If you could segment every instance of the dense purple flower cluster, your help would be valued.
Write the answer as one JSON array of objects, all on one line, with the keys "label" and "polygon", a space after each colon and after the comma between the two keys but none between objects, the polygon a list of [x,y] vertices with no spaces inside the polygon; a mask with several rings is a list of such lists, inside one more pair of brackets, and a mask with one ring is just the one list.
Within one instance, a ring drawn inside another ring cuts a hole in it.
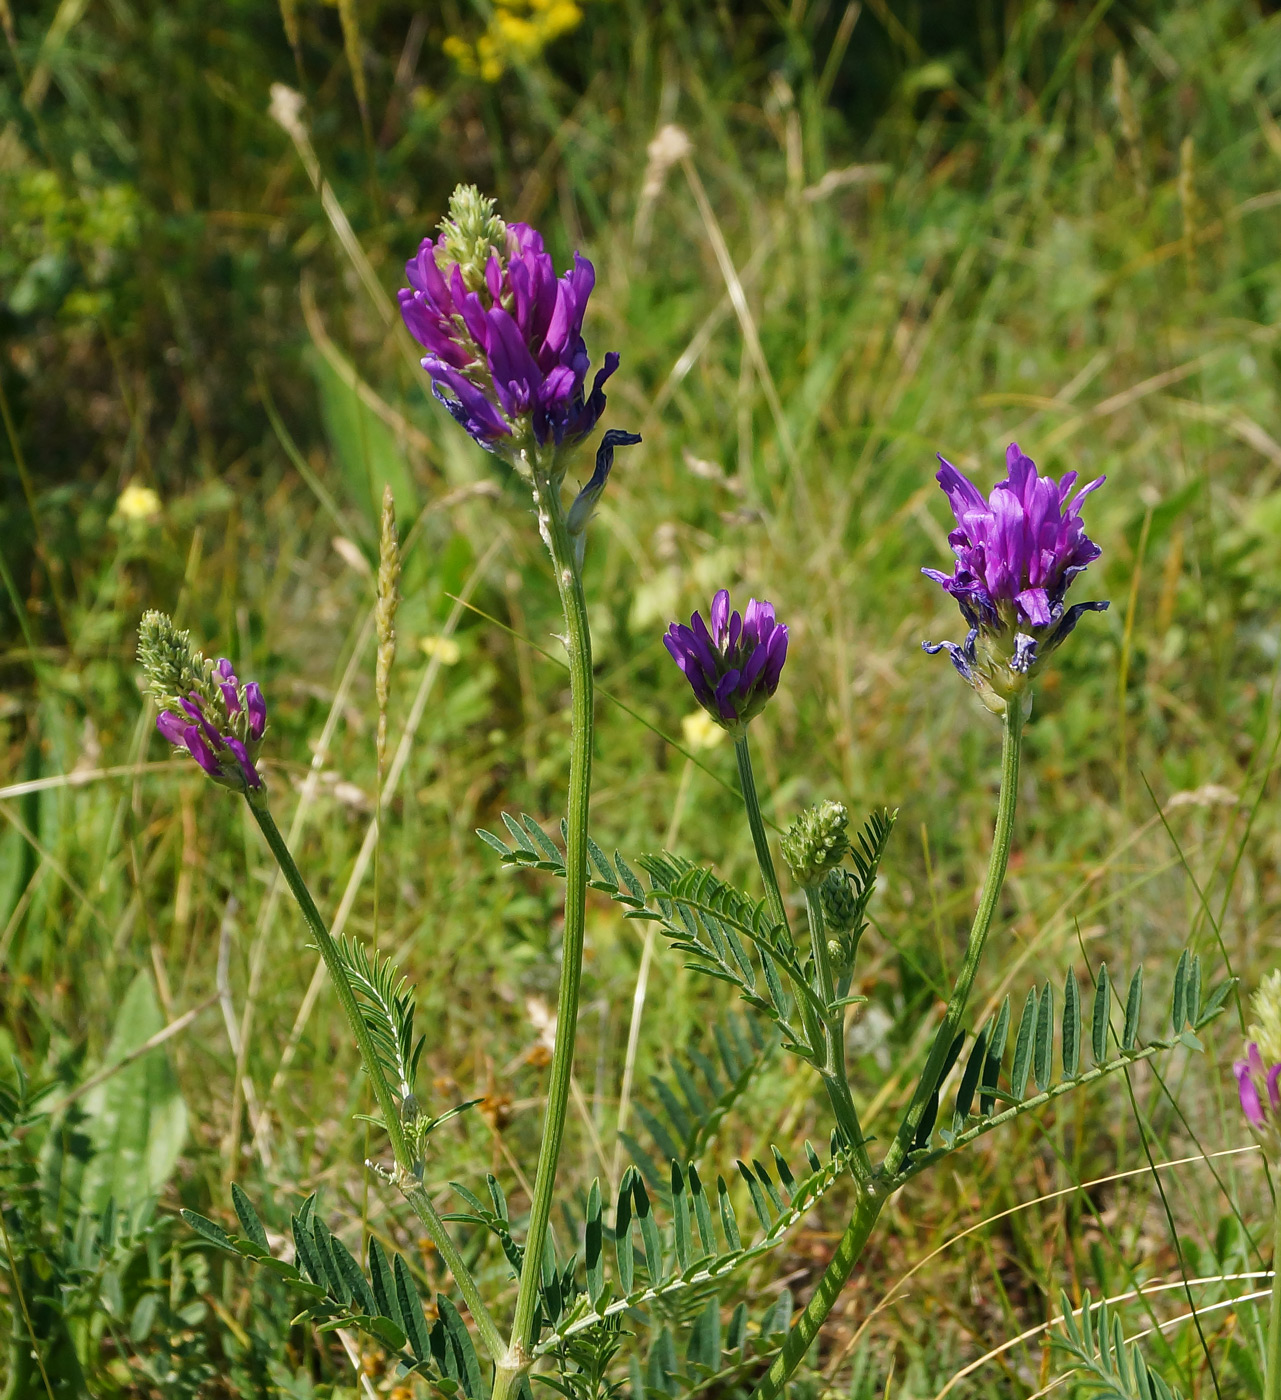
[{"label": "dense purple flower cluster", "polygon": [[742,618],[737,611],[731,613],[729,593],[724,588],[716,593],[710,609],[711,629],[696,611],[687,625],[672,623],[663,642],[688,680],[701,706],[721,725],[732,730],[744,725],[760,711],[776,690],[787,653],[788,628],[776,622],[772,604],[751,599]]},{"label": "dense purple flower cluster", "polygon": [[260,790],[263,781],[254,764],[266,726],[266,703],[256,681],[241,686],[229,660],[222,658],[214,668],[213,684],[221,704],[193,689],[188,695],[176,698],[182,714],[166,708],[157,717],[157,730],[172,744],[186,750],[207,774],[228,787]]},{"label": "dense purple flower cluster", "polygon": [[1102,476],[1072,494],[1078,475],[1070,471],[1059,481],[1038,474],[1035,463],[1012,442],[1007,451],[1007,475],[985,499],[973,483],[942,457],[937,478],[952,507],[957,526],[948,537],[957,561],[951,576],[930,568],[922,570],[956,599],[971,630],[964,644],[924,643],[927,652],[948,651],[956,668],[993,709],[1003,709],[1005,701],[1025,690],[1035,667],[1063,642],[1084,612],[1106,610],[1108,602],[1086,602],[1065,608],[1064,597],[1073,579],[1102,553],[1086,534],[1079,512],[1084,499],[1104,482]]},{"label": "dense purple flower cluster", "polygon": [[604,384],[620,363],[618,354],[607,353],[589,392],[584,392],[589,360],[581,328],[596,276],[591,262],[576,253],[573,268],[559,279],[539,233],[524,223],[504,224],[473,188],[458,191],[437,241],[427,237],[405,268],[410,285],[398,293],[404,324],[429,353],[422,360],[438,397],[473,438],[491,451],[530,431],[538,445],[576,443],[592,432],[605,406]]}]

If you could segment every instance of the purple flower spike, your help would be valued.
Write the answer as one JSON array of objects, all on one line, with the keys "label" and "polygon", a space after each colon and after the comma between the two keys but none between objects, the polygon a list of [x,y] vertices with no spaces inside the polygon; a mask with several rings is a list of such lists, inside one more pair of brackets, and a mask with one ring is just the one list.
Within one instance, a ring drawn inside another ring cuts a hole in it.
[{"label": "purple flower spike", "polygon": [[1102,553],[1085,533],[1079,510],[1085,498],[1104,483],[1102,476],[1072,494],[1078,475],[1070,471],[1059,481],[1038,474],[1035,464],[1012,442],[1007,451],[1007,474],[986,500],[972,482],[941,456],[937,480],[949,499],[957,525],[948,537],[957,561],[951,576],[930,568],[922,570],[955,598],[970,629],[965,643],[922,643],[926,652],[948,651],[955,667],[992,710],[1002,714],[1008,701],[1025,693],[1042,662],[1062,643],[1085,612],[1107,610],[1107,601],[1079,603],[1065,608],[1064,599],[1073,579]]},{"label": "purple flower spike", "polygon": [[524,224],[505,224],[475,187],[458,187],[437,239],[427,238],[405,268],[409,285],[398,293],[404,324],[427,352],[421,363],[432,379],[434,393],[466,431],[487,450],[500,451],[532,440],[539,446],[574,446],[592,432],[605,406],[604,383],[618,366],[618,355],[609,353],[586,391],[589,359],[581,329],[596,276],[591,262],[576,253],[573,268],[559,278],[539,232]]},{"label": "purple flower spike", "polygon": [[241,686],[228,660],[222,659],[216,665],[204,664],[208,669],[199,689],[193,689],[188,695],[175,697],[178,711],[164,708],[157,717],[157,729],[169,743],[187,752],[207,774],[220,784],[239,791],[260,791],[264,782],[254,762],[266,727],[266,705],[257,682]]},{"label": "purple flower spike", "polygon": [[731,611],[728,589],[716,593],[710,609],[711,630],[697,611],[692,615],[689,626],[673,622],[663,640],[667,649],[685,675],[699,703],[718,724],[731,731],[741,730],[765,705],[777,688],[787,653],[788,628],[776,622],[772,604],[751,598],[743,616]]}]

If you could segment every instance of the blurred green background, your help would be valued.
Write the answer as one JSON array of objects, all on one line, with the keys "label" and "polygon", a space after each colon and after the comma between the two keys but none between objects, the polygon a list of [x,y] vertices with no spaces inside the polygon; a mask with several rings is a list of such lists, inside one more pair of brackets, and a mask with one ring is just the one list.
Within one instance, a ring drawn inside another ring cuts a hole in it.
[{"label": "blurred green background", "polygon": [[[306,1191],[414,1253],[408,1222],[362,1174],[364,1090],[300,924],[239,804],[164,752],[140,693],[132,648],[141,611],[161,607],[268,694],[267,768],[276,810],[325,913],[395,955],[420,988],[431,1102],[486,1101],[439,1136],[432,1183],[496,1172],[519,1214],[536,1149],[546,1032],[559,964],[558,887],[501,871],[472,833],[508,809],[559,821],[569,736],[556,600],[525,494],[435,406],[392,307],[404,264],[465,179],[544,232],[560,264],[580,248],[599,274],[586,333],[593,356],[621,351],[606,421],[645,437],[620,457],[587,547],[600,698],[593,837],[628,854],[670,845],[752,886],[728,745],[702,748],[661,631],[724,585],[771,599],[793,631],[786,681],[755,734],[768,812],[779,825],[819,797],[901,810],[860,971],[867,1004],[850,1030],[856,1097],[882,1135],[962,937],[986,858],[999,746],[995,725],[923,638],[961,638],[961,619],[919,567],[946,566],[948,513],[932,478],[937,450],[990,486],[1014,438],[1048,471],[1109,476],[1087,516],[1104,554],[1076,590],[1112,601],[1056,657],[1029,728],[1019,838],[979,1005],[1105,961],[1117,978],[1144,962],[1157,1007],[1185,943],[1250,987],[1276,959],[1281,833],[1274,774],[1281,700],[1281,18],[1250,0],[1147,3],[641,3],[637,0],[382,1],[0,1],[6,71],[0,94],[0,940],[7,1396],[47,1393],[22,1343],[28,1293],[55,1360],[95,1395],[354,1394],[344,1347],[289,1324],[296,1306],[269,1282],[205,1254],[172,1211],[225,1212],[231,1177],[275,1202],[274,1230]],[[1228,1070],[1241,1029],[1234,1006],[1196,1055],[1104,1085],[984,1143],[899,1199],[798,1386],[807,1394],[1030,1394],[1054,1369],[1038,1335],[960,1378],[961,1367],[1054,1314],[1059,1288],[1112,1292],[1187,1275],[1205,1307],[1251,1285],[1212,1280],[1261,1267],[1263,1176],[1257,1157],[1194,1160],[1245,1143]],[[567,1184],[611,1172],[644,929],[592,904]],[[382,484],[391,482],[408,549],[390,722],[397,769],[376,859],[361,858],[375,799],[371,560]],[[1260,1394],[1256,1313],[1231,1304],[1148,1342],[1152,1359],[1187,1393]],[[831,1130],[813,1078],[775,1056],[709,1149],[718,1168]],[[650,1077],[731,1008],[658,947],[640,1025],[632,1101],[655,1107]],[[802,1297],[843,1224],[832,1200],[769,1265],[734,1285],[758,1308],[784,1283]],[[1042,1194],[1149,1163],[1193,1163],[1045,1201],[948,1248],[863,1328],[884,1289],[961,1228]],[[1188,1310],[1177,1289],[1134,1311],[1134,1329]],[[492,1288],[507,1277],[500,1251],[469,1241]],[[52,1085],[41,1116],[22,1104],[22,1078]],[[94,1078],[179,1021],[162,1046]]]}]

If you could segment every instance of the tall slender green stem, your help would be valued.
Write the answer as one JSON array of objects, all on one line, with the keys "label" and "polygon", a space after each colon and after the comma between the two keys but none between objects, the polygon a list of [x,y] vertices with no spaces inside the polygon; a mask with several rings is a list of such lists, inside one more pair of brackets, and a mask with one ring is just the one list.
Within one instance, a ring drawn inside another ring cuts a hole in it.
[{"label": "tall slender green stem", "polygon": [[1274,1248],[1272,1260],[1273,1275],[1268,1327],[1264,1400],[1281,1400],[1281,1191],[1276,1191],[1274,1205]]},{"label": "tall slender green stem", "polygon": [[[801,998],[798,1006],[813,1053],[838,1122],[853,1151],[854,1176],[862,1183],[870,1179],[871,1169],[844,1065],[843,1017],[838,1031],[821,1021],[807,999]],[[790,932],[757,793],[748,738],[745,731],[736,736],[735,747],[742,792],[760,872],[772,918]],[[828,1008],[836,997],[826,952],[821,909],[816,891],[806,891],[812,936],[815,940],[815,961],[820,970],[819,995]],[[817,946],[822,943],[822,963]]]},{"label": "tall slender green stem", "polygon": [[584,933],[587,868],[587,832],[593,741],[593,683],[591,646],[586,604],[572,538],[567,528],[557,482],[536,478],[536,497],[541,532],[551,554],[565,618],[571,689],[571,738],[566,847],[566,893],[561,976],[557,1008],[557,1021],[543,1130],[510,1344],[494,1375],[493,1400],[506,1400],[532,1360],[532,1344],[543,1256],[571,1086]]},{"label": "tall slender green stem", "polygon": [[782,899],[756,789],[747,734],[744,730],[735,737],[735,749],[742,792],[761,876],[765,887],[767,900],[772,919],[791,931]]},{"label": "tall slender green stem", "polygon": [[784,1384],[803,1360],[845,1285],[870,1235],[887,1197],[874,1186],[860,1193],[854,1213],[829,1263],[806,1307],[792,1325],[782,1349],[753,1392],[750,1400],[773,1400],[781,1394]]},{"label": "tall slender green stem", "polygon": [[910,1150],[924,1112],[937,1086],[948,1054],[960,1026],[1003,885],[1012,840],[1017,797],[1023,718],[1022,707],[1018,697],[1007,704],[1003,727],[1001,781],[995,827],[988,868],[968,940],[962,967],[912,1100],[882,1166],[883,1177],[892,1180]]},{"label": "tall slender green stem", "polygon": [[861,1126],[850,1088],[845,1058],[844,1008],[836,1006],[836,989],[827,942],[826,925],[818,886],[804,886],[819,994],[827,1010],[825,1021],[825,1059],[820,1072],[837,1120],[853,1154],[854,1176],[862,1186],[871,1179],[872,1169],[865,1145]]},{"label": "tall slender green stem", "polygon": [[[1012,838],[1016,804],[1023,715],[1017,700],[1007,708],[1003,732],[1001,786],[989,865],[961,970],[925,1068],[900,1129],[873,1181],[861,1187],[853,1216],[805,1309],[789,1331],[784,1347],[752,1394],[752,1400],[776,1400],[819,1332],[862,1252],[886,1199],[901,1184],[897,1174],[911,1146],[925,1108],[937,1084],[943,1063],[963,1016],[1003,884]],[[1264,1400],[1281,1400],[1281,1386],[1276,1394],[1270,1390]]]},{"label": "tall slender green stem", "polygon": [[395,1182],[417,1215],[460,1288],[486,1349],[496,1360],[504,1354],[503,1340],[470,1272],[417,1175],[414,1154],[404,1132],[394,1094],[390,1088],[337,947],[262,796],[254,795],[248,797],[250,808],[298,904],[330,974],[372,1086],[391,1144],[396,1165]]}]

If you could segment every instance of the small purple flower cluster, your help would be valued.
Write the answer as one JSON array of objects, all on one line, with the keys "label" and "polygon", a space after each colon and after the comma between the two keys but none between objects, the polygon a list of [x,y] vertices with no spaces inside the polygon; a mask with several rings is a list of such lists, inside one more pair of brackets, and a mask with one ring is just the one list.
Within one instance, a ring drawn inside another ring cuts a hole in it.
[{"label": "small purple flower cluster", "polygon": [[711,630],[697,611],[692,615],[689,627],[673,622],[664,638],[665,646],[686,677],[699,703],[721,726],[732,730],[741,728],[764,707],[777,688],[787,653],[788,627],[776,622],[773,605],[751,598],[743,616],[730,610],[729,590],[721,589],[714,597],[710,610]]},{"label": "small purple flower cluster", "polygon": [[592,263],[575,253],[574,268],[559,279],[539,233],[523,223],[505,224],[473,187],[460,187],[451,203],[451,217],[442,223],[439,239],[424,238],[417,255],[405,266],[409,285],[398,293],[405,326],[428,352],[421,362],[431,377],[436,395],[474,440],[493,452],[531,432],[536,444],[575,445],[592,432],[606,404],[603,385],[618,367],[619,355],[607,353],[588,394],[584,389],[590,363],[582,333],[583,318],[596,277]]},{"label": "small purple flower cluster", "polygon": [[175,697],[181,714],[167,708],[157,716],[157,729],[168,742],[187,751],[207,774],[227,787],[259,790],[264,783],[254,764],[266,727],[266,702],[256,681],[241,686],[230,662],[224,658],[215,663],[213,680],[220,700],[221,714],[217,702],[194,689],[188,695]]},{"label": "small purple flower cluster", "polygon": [[974,484],[942,457],[937,478],[951,504],[957,525],[948,537],[957,561],[951,576],[930,568],[922,570],[955,598],[970,629],[965,643],[923,643],[930,654],[946,649],[958,671],[993,710],[1002,711],[1007,701],[1025,692],[1036,667],[1061,644],[1085,612],[1106,610],[1108,602],[1086,602],[1065,608],[1064,597],[1075,576],[1100,556],[1100,548],[1086,535],[1079,511],[1085,498],[1104,483],[1101,476],[1072,495],[1078,474],[1069,471],[1060,481],[1039,475],[1035,464],[1012,442],[1007,451],[1007,478],[995,485],[986,501]]}]

